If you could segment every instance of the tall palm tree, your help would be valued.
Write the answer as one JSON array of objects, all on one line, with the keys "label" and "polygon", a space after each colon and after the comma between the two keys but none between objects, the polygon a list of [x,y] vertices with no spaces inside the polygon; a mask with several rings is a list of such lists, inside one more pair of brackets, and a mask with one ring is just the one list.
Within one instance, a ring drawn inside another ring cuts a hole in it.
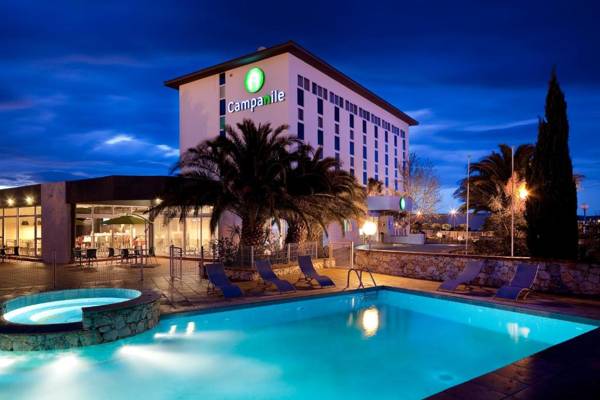
[{"label": "tall palm tree", "polygon": [[289,212],[286,218],[288,225],[286,243],[295,243],[303,241],[309,237],[314,238],[318,237],[321,232],[326,232],[326,226],[333,221],[342,224],[344,219],[359,217],[365,214],[365,191],[356,181],[355,177],[350,173],[342,169],[339,161],[331,157],[323,157],[323,151],[320,146],[316,151],[309,145],[300,145],[293,156],[293,160],[287,173],[288,181],[288,193],[294,200],[301,213],[293,211]]},{"label": "tall palm tree", "polygon": [[[506,198],[506,186],[510,181],[512,174],[511,162],[512,152],[511,147],[502,143],[499,147],[499,152],[494,151],[490,154],[477,162],[471,164],[470,168],[469,189],[469,207],[476,212],[484,211],[493,212],[491,204],[492,200]],[[530,144],[523,144],[516,148],[514,156],[514,166],[515,176],[514,178],[516,182],[524,182],[527,169],[533,154],[534,146]],[[465,178],[459,182],[459,187],[454,193],[454,197],[464,202],[460,209],[464,212],[466,208],[467,178]]]},{"label": "tall palm tree", "polygon": [[256,125],[253,121],[247,119],[237,125],[237,130],[230,126],[226,126],[226,135],[201,143],[197,146],[186,151],[173,169],[181,179],[169,186],[163,195],[163,201],[149,211],[152,219],[162,212],[167,218],[178,217],[182,219],[189,215],[198,215],[202,207],[208,205],[213,207],[209,228],[214,232],[223,213],[229,211],[240,217],[242,223],[240,240],[242,245],[253,246],[263,245],[265,238],[265,225],[271,218],[279,219],[292,213],[302,216],[303,212],[288,192],[287,175],[292,157],[291,146],[301,143],[296,139],[283,133],[288,127],[284,125],[272,129],[269,123]]}]

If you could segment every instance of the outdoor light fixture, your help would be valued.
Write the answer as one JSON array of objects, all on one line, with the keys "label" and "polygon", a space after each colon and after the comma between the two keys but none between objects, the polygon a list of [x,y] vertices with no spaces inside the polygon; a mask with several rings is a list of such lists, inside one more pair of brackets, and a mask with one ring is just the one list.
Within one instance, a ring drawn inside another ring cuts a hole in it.
[{"label": "outdoor light fixture", "polygon": [[161,203],[162,203],[162,199],[157,197],[155,200],[155,204],[157,204],[157,205]]},{"label": "outdoor light fixture", "polygon": [[380,318],[378,308],[372,307],[363,311],[361,319],[361,323],[363,331],[365,336],[369,337],[374,336],[379,328],[380,322]]},{"label": "outdoor light fixture", "polygon": [[416,213],[417,217],[423,216],[422,215],[422,211],[420,210],[419,209]]},{"label": "outdoor light fixture", "polygon": [[374,222],[370,221],[366,221],[363,225],[362,230],[363,234],[367,236],[371,236],[375,234],[377,230],[377,226]]},{"label": "outdoor light fixture", "polygon": [[15,203],[14,199],[10,198],[8,198],[7,201],[8,206],[12,207]]},{"label": "outdoor light fixture", "polygon": [[32,205],[33,203],[33,198],[30,196],[26,196],[25,200],[28,205]]},{"label": "outdoor light fixture", "polygon": [[450,214],[454,216],[456,213],[457,212],[456,209],[451,209],[450,212]]},{"label": "outdoor light fixture", "polygon": [[529,194],[525,184],[521,184],[518,190],[518,195],[521,200],[526,200]]}]

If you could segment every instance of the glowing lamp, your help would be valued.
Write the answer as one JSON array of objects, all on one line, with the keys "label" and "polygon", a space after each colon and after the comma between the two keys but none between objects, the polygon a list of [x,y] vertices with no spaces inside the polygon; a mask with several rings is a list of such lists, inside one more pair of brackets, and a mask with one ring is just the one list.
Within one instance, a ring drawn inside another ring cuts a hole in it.
[{"label": "glowing lamp", "polygon": [[526,200],[529,194],[529,193],[525,185],[523,184],[519,187],[518,191],[518,195],[521,200]]},{"label": "glowing lamp", "polygon": [[373,307],[367,309],[363,311],[361,321],[362,328],[364,333],[366,337],[374,336],[379,328],[380,321],[379,312],[377,308]]},{"label": "glowing lamp", "polygon": [[12,207],[15,203],[14,199],[10,198],[8,198],[7,201],[8,206]]},{"label": "glowing lamp", "polygon": [[28,205],[32,205],[33,203],[33,198],[30,196],[26,196],[25,200]]},{"label": "glowing lamp", "polygon": [[366,221],[363,226],[362,228],[362,232],[367,236],[371,236],[375,234],[377,230],[377,226],[374,222],[370,221]]}]

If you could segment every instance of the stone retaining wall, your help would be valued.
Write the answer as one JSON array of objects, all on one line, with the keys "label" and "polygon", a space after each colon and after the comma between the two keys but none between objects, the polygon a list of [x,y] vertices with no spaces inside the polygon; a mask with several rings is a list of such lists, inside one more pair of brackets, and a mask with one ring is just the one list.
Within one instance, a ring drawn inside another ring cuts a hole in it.
[{"label": "stone retaining wall", "polygon": [[[259,276],[255,269],[250,269],[226,268],[226,272],[229,278],[233,280],[244,281],[248,281],[259,280]],[[279,264],[273,265],[273,270],[279,277],[286,275],[301,273],[297,263],[292,264]],[[335,259],[313,259],[312,262],[315,269],[331,268],[335,267]]]},{"label": "stone retaining wall", "polygon": [[145,292],[140,297],[124,302],[95,307],[83,308],[83,322],[65,324],[47,325],[26,325],[14,324],[4,321],[0,328],[0,351],[28,351],[61,349],[99,344],[113,341],[137,334],[152,328],[159,322],[160,312],[160,296],[154,292]]},{"label": "stone retaining wall", "polygon": [[365,264],[374,272],[390,275],[438,281],[443,281],[449,278],[455,278],[469,260],[481,260],[484,264],[481,272],[474,282],[475,284],[493,287],[499,287],[509,282],[515,273],[516,266],[520,263],[539,265],[540,269],[533,286],[534,290],[559,294],[600,295],[600,265],[560,261],[535,260],[526,258],[472,256],[391,251],[387,250],[364,250],[356,249],[356,261],[358,265]]}]

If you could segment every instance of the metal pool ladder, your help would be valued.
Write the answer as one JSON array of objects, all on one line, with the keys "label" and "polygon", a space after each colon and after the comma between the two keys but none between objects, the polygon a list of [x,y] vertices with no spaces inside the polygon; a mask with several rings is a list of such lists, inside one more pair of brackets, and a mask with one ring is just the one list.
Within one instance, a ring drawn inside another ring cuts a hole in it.
[{"label": "metal pool ladder", "polygon": [[348,269],[346,286],[343,290],[350,288],[350,277],[353,272],[355,273],[358,279],[359,283],[357,288],[365,288],[363,281],[363,273],[368,273],[374,286],[378,286],[369,268],[365,264],[361,267],[356,267],[352,266]]}]

